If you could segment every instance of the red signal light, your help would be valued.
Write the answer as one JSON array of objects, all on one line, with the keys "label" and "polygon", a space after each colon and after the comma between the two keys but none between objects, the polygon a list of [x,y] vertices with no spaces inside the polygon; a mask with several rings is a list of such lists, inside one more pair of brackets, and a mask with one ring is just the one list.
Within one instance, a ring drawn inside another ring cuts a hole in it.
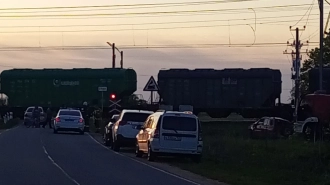
[{"label": "red signal light", "polygon": [[116,95],[114,94],[110,94],[110,99],[116,99]]}]

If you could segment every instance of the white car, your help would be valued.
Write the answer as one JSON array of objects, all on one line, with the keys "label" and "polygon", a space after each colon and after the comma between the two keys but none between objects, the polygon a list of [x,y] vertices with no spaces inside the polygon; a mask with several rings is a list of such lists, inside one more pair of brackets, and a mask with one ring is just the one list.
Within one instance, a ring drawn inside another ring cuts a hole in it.
[{"label": "white car", "polygon": [[136,137],[136,156],[141,157],[145,152],[148,156],[148,160],[153,161],[157,156],[166,155],[182,155],[191,157],[195,162],[200,162],[202,154],[203,143],[202,136],[202,131],[199,118],[190,112],[162,111],[153,114],[149,116],[144,125],[141,127],[139,132]]},{"label": "white car", "polygon": [[57,115],[54,120],[54,133],[56,133],[59,131],[75,131],[81,133],[79,134],[84,134],[85,121],[84,120],[80,111],[81,110],[69,109],[60,109]]},{"label": "white car", "polygon": [[[24,115],[24,125],[28,124],[31,120],[32,122],[32,113],[35,107],[28,107],[25,112]],[[40,122],[41,124],[45,122],[46,120],[46,115],[42,107],[38,107],[38,108],[40,112]]]},{"label": "white car", "polygon": [[122,147],[135,146],[136,138],[137,133],[138,134],[139,130],[139,126],[141,126],[150,115],[154,113],[155,112],[150,111],[136,110],[130,110],[124,109],[119,116],[119,117],[115,124],[113,125],[112,130],[112,135],[113,143],[110,147],[115,151],[119,151],[121,146]]}]

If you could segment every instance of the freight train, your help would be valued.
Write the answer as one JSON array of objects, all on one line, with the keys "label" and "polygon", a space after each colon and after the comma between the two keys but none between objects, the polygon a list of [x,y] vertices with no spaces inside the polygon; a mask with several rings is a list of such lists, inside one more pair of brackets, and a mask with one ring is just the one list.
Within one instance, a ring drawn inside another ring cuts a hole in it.
[{"label": "freight train", "polygon": [[[181,105],[192,105],[194,108],[194,113],[206,112],[212,117],[226,117],[232,112],[236,112],[247,118],[252,117],[252,118],[265,116],[279,116],[290,120],[292,116],[292,110],[291,105],[285,105],[281,103],[282,77],[280,70],[265,68],[253,68],[251,69],[225,69],[221,70],[209,69],[178,69],[160,70],[158,74],[158,84],[161,103],[171,105],[176,109]],[[1,93],[7,94],[9,106],[7,108],[23,111],[26,107],[37,104],[44,107],[56,107],[64,106],[80,107],[84,101],[101,106],[102,92],[99,91],[99,87],[106,87],[106,92],[103,92],[103,106],[109,110],[111,95],[115,94],[117,100],[121,100],[122,105],[121,108],[126,108],[124,100],[134,93],[137,88],[137,73],[132,69],[107,68],[101,69],[79,68],[81,69],[16,69],[6,70],[1,73]],[[309,71],[309,88],[312,93],[318,88],[318,70],[314,69]],[[324,86],[330,93],[330,68],[324,68]],[[143,109],[156,111],[158,105],[143,106]]]},{"label": "freight train", "polygon": [[181,105],[192,105],[194,108],[194,113],[206,112],[212,117],[227,117],[231,112],[236,112],[247,118],[253,118],[265,116],[279,116],[287,118],[291,117],[291,105],[283,106],[281,103],[281,97],[282,83],[280,70],[265,68],[255,68],[251,69],[225,69],[221,70],[209,69],[197,69],[193,70],[185,69],[178,69],[160,70],[158,74],[158,80],[159,92],[162,103],[172,105],[173,109],[177,109]]},{"label": "freight train", "polygon": [[[111,68],[98,69],[82,68],[77,69],[16,69],[6,70],[1,73],[1,93],[8,95],[8,100],[9,108],[22,111],[29,106],[38,105],[44,107],[49,107],[58,108],[62,106],[71,107],[80,107],[85,100],[90,104],[107,107],[111,105],[110,99],[111,99],[110,95],[115,96],[117,100],[120,99],[124,99],[134,93],[137,88],[137,77],[136,73],[133,69]],[[100,90],[105,90],[105,92],[101,92]],[[102,101],[102,95],[103,97],[103,104]]]}]

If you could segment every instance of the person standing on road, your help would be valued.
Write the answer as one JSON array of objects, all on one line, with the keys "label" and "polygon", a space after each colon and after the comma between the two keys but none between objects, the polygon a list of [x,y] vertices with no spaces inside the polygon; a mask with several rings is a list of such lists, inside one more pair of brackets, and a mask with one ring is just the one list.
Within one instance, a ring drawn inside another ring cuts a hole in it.
[{"label": "person standing on road", "polygon": [[34,127],[40,126],[36,124],[40,124],[40,114],[41,114],[38,106],[35,106],[32,113],[33,123]]},{"label": "person standing on road", "polygon": [[94,121],[96,132],[97,134],[100,130],[100,124],[102,120],[102,112],[100,108],[99,107],[95,107],[94,116]]},{"label": "person standing on road", "polygon": [[81,112],[84,120],[85,122],[85,126],[87,133],[89,130],[90,114],[90,112],[89,107],[87,102],[85,102],[87,101],[83,102],[83,107],[81,108]]},{"label": "person standing on road", "polygon": [[47,120],[45,126],[48,122],[49,128],[52,128],[52,123],[51,122],[53,114],[52,115],[52,111],[49,107],[47,110]]}]

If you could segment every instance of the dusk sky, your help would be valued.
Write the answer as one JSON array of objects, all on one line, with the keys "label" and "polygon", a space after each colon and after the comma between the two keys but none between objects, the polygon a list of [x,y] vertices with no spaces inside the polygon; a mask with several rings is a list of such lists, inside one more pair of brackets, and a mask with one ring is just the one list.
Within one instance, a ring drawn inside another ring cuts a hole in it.
[{"label": "dusk sky", "polygon": [[[12,0],[0,2],[1,11],[0,16],[1,23],[0,30],[1,70],[16,68],[96,68],[111,67],[111,49],[61,50],[44,50],[32,51],[28,49],[21,51],[2,51],[12,47],[59,47],[78,46],[107,47],[106,42],[115,42],[118,48],[124,50],[124,67],[134,68],[138,74],[138,89],[137,94],[142,94],[146,100],[149,94],[141,91],[151,75],[157,78],[158,69],[167,68],[213,68],[217,69],[230,68],[243,68],[266,67],[282,70],[282,101],[287,101],[292,84],[290,77],[291,69],[291,56],[282,54],[284,50],[292,51],[285,44],[288,40],[292,42],[294,32],[290,32],[289,26],[303,28],[306,24],[306,30],[301,33],[302,42],[308,41],[312,43],[302,48],[302,52],[314,48],[318,45],[319,35],[318,29],[319,23],[318,19],[319,15],[317,0],[259,0],[243,2],[233,2],[233,0],[221,0],[215,1],[205,0],[201,1],[185,0],[168,1],[152,0],[119,0],[59,0],[55,1],[35,0]],[[13,8],[75,6],[102,6],[109,5],[97,8],[73,9],[15,9]],[[141,4],[158,4],[151,7],[133,6],[110,6],[110,5]],[[182,2],[206,2],[202,4],[178,4],[164,5],[164,3],[179,3]],[[168,48],[169,46],[184,45],[192,48]],[[329,5],[325,4],[325,18],[327,18],[329,10]],[[203,44],[217,44],[217,47],[207,47]],[[167,48],[152,48],[159,45]],[[117,66],[119,66],[119,55],[117,55]],[[255,26],[255,12],[257,17]],[[307,56],[303,54],[303,60]],[[242,47],[232,47],[238,45]]]}]

